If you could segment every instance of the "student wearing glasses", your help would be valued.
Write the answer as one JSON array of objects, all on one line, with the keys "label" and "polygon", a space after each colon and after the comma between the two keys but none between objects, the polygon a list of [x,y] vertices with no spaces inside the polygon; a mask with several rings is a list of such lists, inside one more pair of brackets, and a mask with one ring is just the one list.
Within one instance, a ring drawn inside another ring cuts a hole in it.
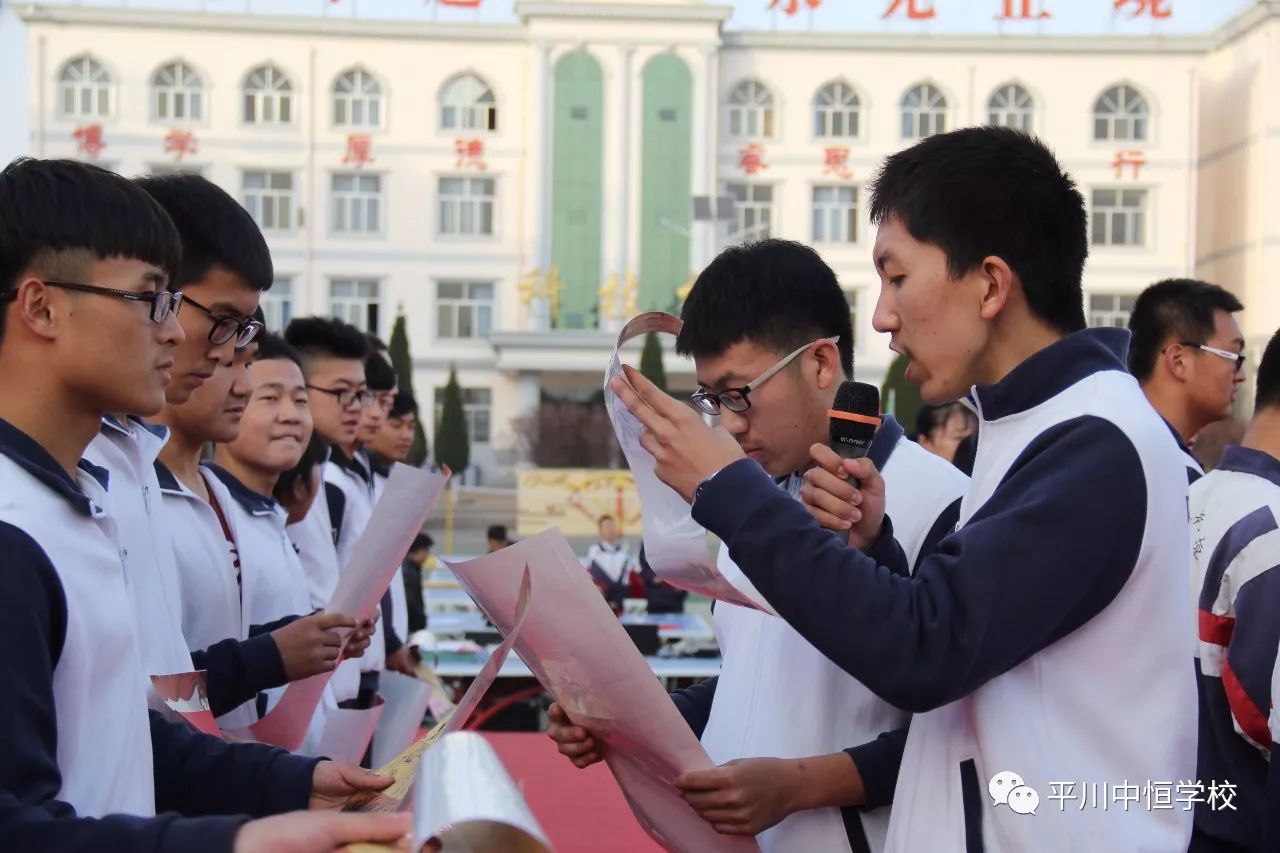
[{"label": "student wearing glasses", "polygon": [[1244,380],[1244,338],[1234,314],[1244,309],[1239,299],[1218,285],[1190,279],[1170,279],[1150,285],[1138,298],[1128,324],[1132,335],[1128,356],[1129,371],[1137,378],[1147,399],[1171,427],[1184,454],[1189,481],[1193,482],[1205,473],[1191,450],[1196,436],[1205,426],[1230,416],[1239,384]]},{"label": "student wearing glasses", "polygon": [[[672,695],[672,700],[719,767],[676,780],[688,802],[720,832],[755,836],[763,851],[883,851],[908,716],[844,671],[781,618],[721,601],[714,608],[715,631],[723,659],[719,676]],[[852,317],[835,273],[811,247],[773,239],[724,250],[699,276],[684,304],[677,351],[694,359],[699,388],[692,400],[701,413],[716,416],[741,449],[778,483],[770,490],[798,504],[804,471],[812,466],[811,446],[828,442],[829,412],[841,383],[853,375]],[[933,550],[937,541],[954,527],[967,478],[945,460],[909,440],[893,417],[885,417],[870,446],[870,456],[883,471],[894,506],[895,531],[910,561]],[[580,767],[599,756],[584,730],[567,724],[560,706],[552,706],[549,734]],[[726,547],[717,555],[720,570],[729,577],[742,575]],[[779,571],[792,570],[789,560],[781,560]]]},{"label": "student wearing glasses", "polygon": [[[103,416],[101,429],[84,454],[85,459],[109,472],[111,481],[106,508],[115,521],[120,545],[130,556],[132,568],[129,589],[134,605],[141,652],[149,674],[173,674],[193,669],[181,619],[181,594],[169,529],[151,521],[162,516],[161,493],[154,464],[169,438],[167,427],[146,424],[139,418],[117,413]],[[168,201],[186,245],[182,264],[170,286],[151,303],[153,316],[182,306],[187,296],[175,289],[180,279],[196,294],[225,301],[223,293],[215,294],[199,286],[211,269],[221,270],[221,283],[244,282],[241,308],[255,308],[259,288],[271,285],[271,260],[256,226],[237,203],[211,183],[195,176],[175,176],[138,182],[164,205]],[[184,402],[206,377],[208,359],[228,358],[240,340],[250,341],[261,324],[230,318],[215,327],[196,309],[182,319],[185,340],[174,349],[173,380],[166,386],[166,400]],[[219,706],[242,691],[234,683],[249,664],[243,656],[253,651],[234,642],[218,647],[198,668],[206,668]],[[94,291],[94,287],[60,280],[54,286],[74,292]],[[148,679],[145,690],[152,708],[165,711]],[[199,208],[199,234],[189,233],[195,218],[190,211]],[[135,299],[136,295],[122,294],[120,298]]]},{"label": "student wearing glasses", "polygon": [[256,821],[249,819],[291,810],[333,808],[346,793],[371,784],[352,785],[354,769],[254,744],[227,744],[149,711],[141,689],[148,674],[128,588],[132,578],[130,556],[116,538],[117,523],[104,508],[115,478],[81,458],[109,411],[150,416],[160,411],[185,333],[173,310],[182,304],[165,290],[182,251],[179,236],[163,209],[131,182],[95,167],[69,161],[17,160],[0,173],[0,426],[0,618],[19,643],[10,644],[0,666],[0,846],[19,851],[183,849],[215,851],[324,850],[377,832],[388,841],[404,833],[404,822],[356,823],[341,815],[298,814]]},{"label": "student wearing glasses", "polygon": [[[292,320],[285,333],[285,340],[301,354],[315,431],[328,445],[330,455],[323,472],[325,488],[312,505],[304,522],[291,526],[313,593],[313,601],[327,602],[372,512],[372,487],[366,468],[356,461],[359,428],[367,408],[374,404],[374,395],[367,384],[365,362],[370,350],[366,335],[351,325],[335,318],[308,317]],[[340,700],[355,698],[359,707],[368,707],[375,697],[379,672],[383,669],[385,657],[384,629],[379,619],[368,651],[360,660],[357,693],[345,681],[338,694]]]},{"label": "student wearing glasses", "polygon": [[[253,359],[263,322],[257,299],[273,282],[273,269],[268,249],[254,221],[232,197],[200,176],[178,175],[137,181],[166,210],[177,227],[184,249],[176,280],[182,286],[184,342],[175,349],[175,360],[200,381],[175,385],[167,395],[166,407],[156,419],[171,434],[150,474],[162,512],[134,519],[134,533],[151,540],[172,539],[170,563],[176,570],[183,630],[197,669],[205,669],[211,707],[227,727],[247,725],[259,717],[254,701],[260,692],[330,669],[328,657],[337,638],[334,628],[355,626],[349,618],[334,614],[309,615],[311,608],[292,611],[298,623],[257,624],[243,604],[239,551],[234,533],[225,520],[232,496],[200,462],[205,445],[235,439],[249,395],[248,366]],[[210,358],[214,363],[213,373],[204,376]],[[152,517],[165,519],[163,524],[149,524]]]}]

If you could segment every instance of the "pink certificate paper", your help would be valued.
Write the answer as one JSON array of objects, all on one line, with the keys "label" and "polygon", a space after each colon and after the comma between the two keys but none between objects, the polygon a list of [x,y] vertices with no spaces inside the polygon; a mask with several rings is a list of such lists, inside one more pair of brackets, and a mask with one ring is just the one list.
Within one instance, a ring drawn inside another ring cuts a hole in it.
[{"label": "pink certificate paper", "polygon": [[753,839],[720,835],[687,804],[674,786],[674,780],[685,771],[711,769],[714,765],[609,607],[559,530],[555,528],[484,557],[450,566],[456,577],[502,634],[508,637],[515,627],[526,566],[532,582],[528,608],[514,641],[514,650],[575,723],[591,731],[640,824],[662,847],[680,853],[751,851],[759,849]]},{"label": "pink certificate paper", "polygon": [[640,444],[641,425],[609,388],[610,379],[622,375],[621,349],[631,340],[649,333],[677,335],[683,326],[680,318],[661,312],[650,312],[632,318],[619,334],[616,350],[604,379],[605,401],[615,433],[633,475],[643,514],[643,539],[647,561],[657,576],[673,586],[733,604],[777,615],[745,576],[738,572],[732,580],[721,573],[710,556],[707,531],[694,520],[688,503],[655,476],[653,456]]}]

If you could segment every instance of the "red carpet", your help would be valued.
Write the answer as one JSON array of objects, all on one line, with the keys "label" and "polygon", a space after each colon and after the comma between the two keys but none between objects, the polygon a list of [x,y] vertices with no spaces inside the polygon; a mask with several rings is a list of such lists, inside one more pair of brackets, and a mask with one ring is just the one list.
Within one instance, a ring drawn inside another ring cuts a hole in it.
[{"label": "red carpet", "polygon": [[545,734],[490,732],[481,732],[493,747],[520,789],[557,853],[653,853],[662,851],[638,825],[610,772],[603,762],[581,771],[556,752],[555,746]]}]

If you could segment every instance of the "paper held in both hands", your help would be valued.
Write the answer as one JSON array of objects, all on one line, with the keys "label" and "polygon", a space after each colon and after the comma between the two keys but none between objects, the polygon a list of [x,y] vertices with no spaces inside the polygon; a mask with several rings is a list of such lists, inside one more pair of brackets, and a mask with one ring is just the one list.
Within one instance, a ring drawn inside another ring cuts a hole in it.
[{"label": "paper held in both hands", "polygon": [[687,804],[673,783],[684,772],[711,769],[714,765],[607,604],[560,531],[553,528],[493,554],[450,566],[455,576],[498,630],[509,639],[516,623],[520,579],[527,569],[533,580],[528,611],[514,640],[514,650],[575,723],[590,731],[642,827],[664,848],[678,853],[712,851],[748,851],[758,849],[754,839],[720,835]]},{"label": "paper held in both hands", "polygon": [[617,345],[604,380],[604,397],[614,430],[634,478],[642,510],[645,558],[656,575],[672,586],[733,604],[777,615],[746,577],[731,564],[732,575],[723,574],[709,554],[707,531],[692,518],[689,504],[656,476],[654,458],[640,443],[642,426],[608,386],[612,377],[623,376],[621,350],[631,340],[649,333],[677,335],[683,324],[679,318],[663,312],[647,312],[630,320],[619,334]]}]

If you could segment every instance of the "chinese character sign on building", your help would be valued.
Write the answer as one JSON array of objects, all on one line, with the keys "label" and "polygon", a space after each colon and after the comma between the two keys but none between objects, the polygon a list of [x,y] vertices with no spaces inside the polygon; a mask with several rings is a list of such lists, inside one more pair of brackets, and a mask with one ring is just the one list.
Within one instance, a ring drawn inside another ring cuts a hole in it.
[{"label": "chinese character sign on building", "polygon": [[76,141],[77,153],[96,160],[102,150],[107,147],[104,137],[102,124],[93,124],[77,127],[71,135]]},{"label": "chinese character sign on building", "polygon": [[342,161],[343,165],[353,165],[359,167],[375,161],[372,155],[372,136],[368,134],[350,134],[347,138],[347,144],[346,153]]}]

